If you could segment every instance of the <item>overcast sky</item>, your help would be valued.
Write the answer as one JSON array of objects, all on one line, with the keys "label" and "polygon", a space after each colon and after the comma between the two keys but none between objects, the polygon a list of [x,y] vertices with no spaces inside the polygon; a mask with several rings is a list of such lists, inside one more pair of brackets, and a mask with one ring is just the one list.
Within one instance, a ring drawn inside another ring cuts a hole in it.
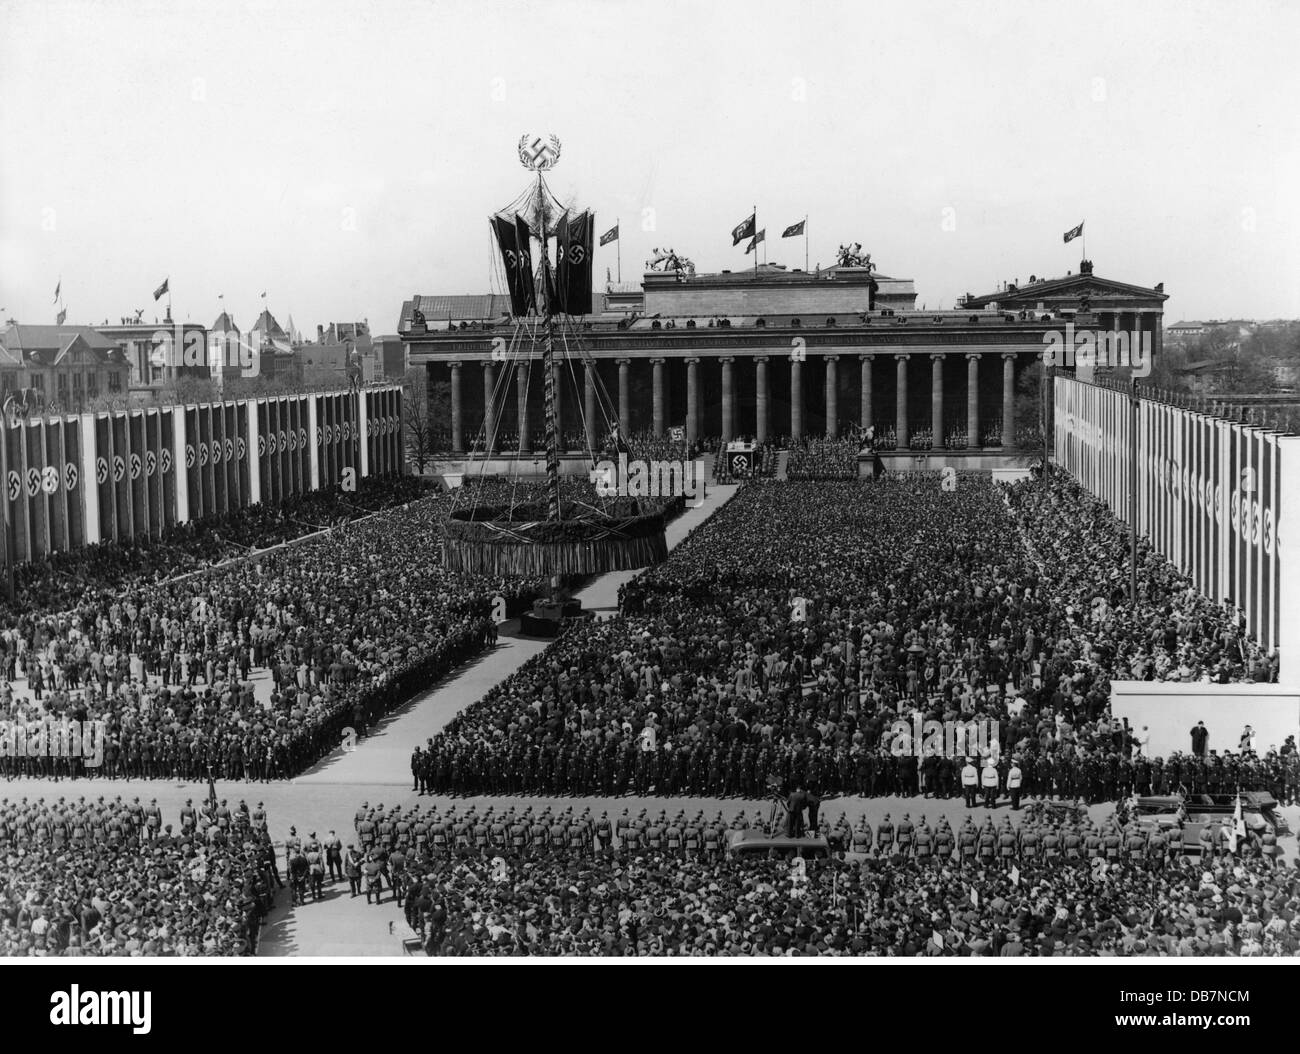
[{"label": "overcast sky", "polygon": [[[6,318],[51,323],[59,278],[71,322],[100,322],[142,308],[153,318],[152,289],[169,276],[176,316],[210,324],[223,303],[246,329],[266,299],[276,318],[312,333],[317,323],[367,318],[376,332],[394,332],[402,300],[412,294],[484,293],[493,282],[486,214],[512,200],[528,180],[515,151],[522,133],[559,135],[564,152],[549,180],[558,197],[594,207],[600,232],[621,220],[623,279],[636,279],[653,247],[672,246],[705,272],[752,263],[728,236],[755,203],[772,262],[803,266],[803,239],[779,240],[780,229],[809,215],[810,264],[832,264],[839,242],[860,241],[884,274],[915,279],[919,305],[950,308],[959,295],[1078,268],[1080,245],[1061,236],[1081,220],[1098,274],[1145,286],[1165,282],[1168,318],[1300,316],[1300,62],[1300,4],[1253,2],[829,2],[825,0],[429,2],[144,3],[0,0],[0,303]],[[598,274],[617,266],[613,244],[597,253]]]}]

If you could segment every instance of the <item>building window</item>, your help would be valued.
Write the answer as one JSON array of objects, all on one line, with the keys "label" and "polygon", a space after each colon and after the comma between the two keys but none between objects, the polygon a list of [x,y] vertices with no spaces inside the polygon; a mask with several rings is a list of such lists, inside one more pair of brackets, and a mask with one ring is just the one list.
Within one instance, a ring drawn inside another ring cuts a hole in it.
[{"label": "building window", "polygon": [[86,378],[87,394],[90,399],[97,398],[99,390],[98,377],[98,373],[93,371],[87,373]]},{"label": "building window", "polygon": [[69,378],[67,372],[58,372],[56,379],[56,386],[58,403],[62,406],[67,405],[69,394]]},{"label": "building window", "polygon": [[84,379],[82,373],[79,371],[74,373],[72,378],[73,392],[73,401],[75,406],[79,409],[84,403]]},{"label": "building window", "polygon": [[113,370],[108,373],[108,382],[107,389],[109,393],[120,393],[122,388],[122,381],[121,372],[117,370]]}]

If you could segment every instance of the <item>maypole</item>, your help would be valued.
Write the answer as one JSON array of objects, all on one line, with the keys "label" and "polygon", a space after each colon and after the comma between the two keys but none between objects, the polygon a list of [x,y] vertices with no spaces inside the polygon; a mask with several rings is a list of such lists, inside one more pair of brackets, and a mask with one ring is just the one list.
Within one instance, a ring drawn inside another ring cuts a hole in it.
[{"label": "maypole", "polygon": [[540,293],[543,328],[542,358],[544,375],[544,403],[546,431],[546,459],[548,506],[548,520],[557,521],[561,519],[561,508],[559,466],[559,439],[557,425],[556,400],[560,398],[554,361],[554,306],[549,295],[552,287],[547,244],[547,218],[543,179],[540,170],[537,174],[536,196],[538,231],[541,253],[542,280]]}]

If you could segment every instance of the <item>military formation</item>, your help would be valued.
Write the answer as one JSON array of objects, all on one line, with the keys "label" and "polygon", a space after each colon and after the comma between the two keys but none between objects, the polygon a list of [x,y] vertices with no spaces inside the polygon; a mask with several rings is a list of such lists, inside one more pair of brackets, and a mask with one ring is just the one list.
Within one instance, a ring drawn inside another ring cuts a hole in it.
[{"label": "military formation", "polygon": [[131,956],[251,955],[256,953],[261,930],[281,885],[264,807],[241,801],[233,807],[225,800],[185,803],[175,821],[167,822],[155,799],[114,797],[0,800],[0,846],[4,883],[0,888],[0,955]]}]

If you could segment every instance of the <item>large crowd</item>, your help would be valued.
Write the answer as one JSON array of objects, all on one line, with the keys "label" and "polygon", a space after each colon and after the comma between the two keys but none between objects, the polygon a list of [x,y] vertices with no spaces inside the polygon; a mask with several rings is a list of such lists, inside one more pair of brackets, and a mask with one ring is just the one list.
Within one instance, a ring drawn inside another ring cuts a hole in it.
[{"label": "large crowd", "polygon": [[1274,845],[1245,855],[1213,837],[1194,858],[1160,832],[1113,820],[1095,824],[1083,810],[1028,818],[1020,827],[984,821],[885,817],[874,833],[865,821],[821,823],[833,851],[828,856],[792,859],[776,847],[755,855],[737,855],[754,835],[764,840],[764,818],[648,815],[522,810],[378,810],[361,807],[346,862],[354,898],[364,892],[368,903],[395,900],[430,955],[753,956],[1291,956],[1300,952],[1300,871],[1281,864]]},{"label": "large crowd", "polygon": [[[377,718],[493,640],[492,599],[500,594],[515,609],[539,593],[544,582],[449,574],[441,569],[439,539],[451,498],[444,495],[422,498],[264,553],[210,567],[201,574],[82,590],[70,607],[29,610],[6,624],[0,636],[0,721],[20,726],[47,718],[102,722],[105,764],[94,774],[111,777],[196,778],[211,772],[224,779],[272,779],[292,776],[337,747],[346,727],[363,736]],[[0,770],[9,775],[82,775],[78,759],[16,757],[0,756]],[[269,700],[258,697],[252,673],[267,670],[272,684]],[[26,691],[13,690],[17,672],[25,673]],[[408,496],[410,485],[397,481],[394,494]]]},{"label": "large crowd", "polygon": [[224,515],[201,518],[171,527],[159,538],[144,538],[122,543],[111,541],[57,553],[15,567],[13,600],[0,599],[0,622],[6,625],[21,614],[65,611],[87,590],[110,591],[141,582],[156,582],[195,572],[260,549],[265,549],[420,497],[429,490],[429,482],[419,477],[403,477],[396,479],[363,479],[355,492],[318,491],[292,497],[282,504],[260,503]]},{"label": "large crowd", "polygon": [[[1051,780],[1056,791],[1101,799],[1139,782],[1151,787],[1245,782],[1286,792],[1288,763],[1277,747],[1248,758],[1222,749],[1202,759],[1162,758],[1140,777],[1133,765],[1140,737],[1108,714],[1110,677],[1232,681],[1275,678],[1276,659],[1261,653],[1232,612],[1201,597],[1175,568],[1144,545],[1139,552],[1137,604],[1127,601],[1125,538],[1103,506],[1067,480],[1002,487],[977,474],[959,474],[951,491],[936,474],[908,474],[872,482],[756,484],[743,490],[668,558],[623,588],[619,617],[579,625],[453,720],[424,753],[436,793],[679,793],[756,795],[771,777],[847,792],[891,793],[922,786],[925,764],[886,756],[895,720],[996,721],[1004,756],[1017,755],[1034,781]],[[943,773],[933,773],[931,790],[944,786]]]},{"label": "large crowd", "polygon": [[787,463],[787,479],[794,481],[821,480],[852,480],[858,476],[858,464],[857,460],[861,445],[855,438],[807,437],[791,445]]},{"label": "large crowd", "polygon": [[253,954],[280,880],[263,808],[210,801],[183,806],[175,822],[167,823],[156,802],[98,796],[94,801],[79,799],[0,801],[0,956],[236,956]]}]

